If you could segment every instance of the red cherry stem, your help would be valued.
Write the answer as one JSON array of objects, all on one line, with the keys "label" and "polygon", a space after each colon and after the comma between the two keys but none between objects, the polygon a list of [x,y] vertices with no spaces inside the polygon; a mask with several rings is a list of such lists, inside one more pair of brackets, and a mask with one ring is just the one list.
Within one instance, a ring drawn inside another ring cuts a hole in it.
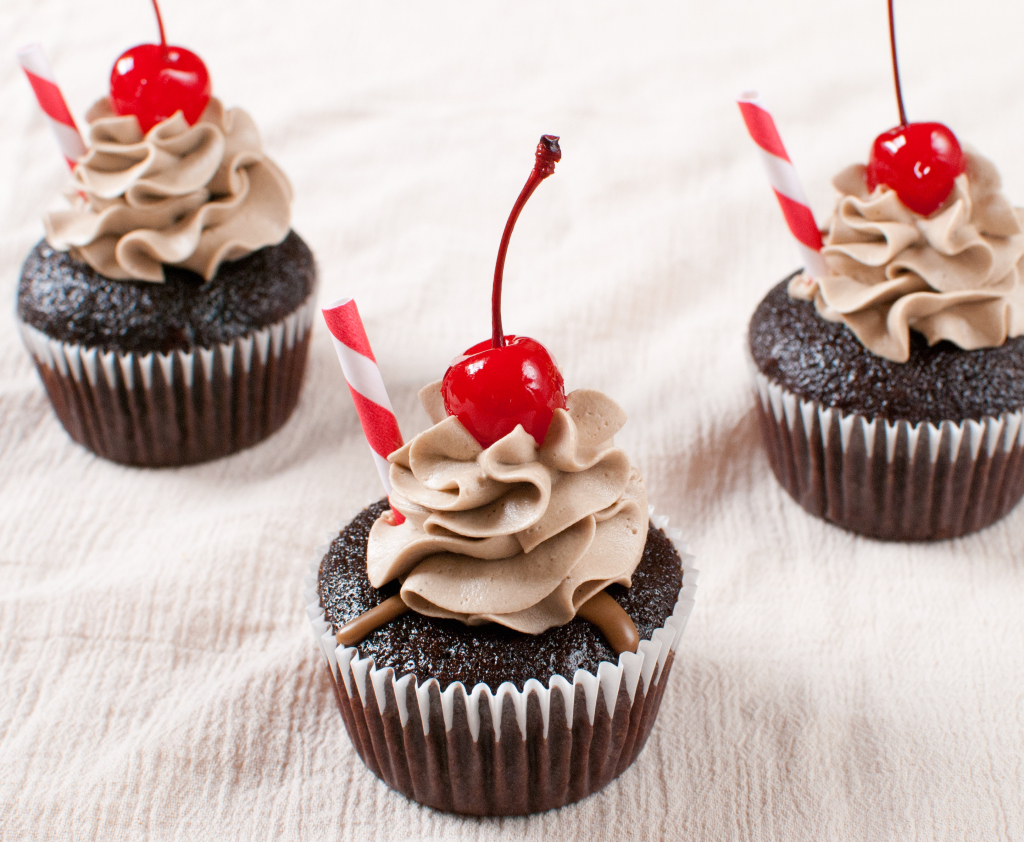
[{"label": "red cherry stem", "polygon": [[555,165],[562,158],[557,136],[543,135],[538,144],[535,156],[535,165],[508,218],[501,240],[495,269],[492,293],[492,348],[504,347],[505,343],[501,319],[501,293],[504,267],[507,250],[512,232],[521,211],[526,203],[541,181],[554,173]]},{"label": "red cherry stem", "polygon": [[160,10],[158,5],[157,0],[152,0],[152,2],[156,16],[158,25],[163,56],[167,56],[168,48],[164,27]]},{"label": "red cherry stem", "polygon": [[893,0],[888,0],[888,9],[890,40],[893,69],[900,122],[901,127],[907,125],[907,121],[904,108],[898,65],[896,47],[895,37]]}]

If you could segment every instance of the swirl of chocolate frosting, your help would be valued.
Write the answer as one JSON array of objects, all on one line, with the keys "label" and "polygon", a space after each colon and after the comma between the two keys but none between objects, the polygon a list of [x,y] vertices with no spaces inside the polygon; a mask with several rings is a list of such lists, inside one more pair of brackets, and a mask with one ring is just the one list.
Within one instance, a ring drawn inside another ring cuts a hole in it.
[{"label": "swirl of chocolate frosting", "polygon": [[883,184],[868,193],[862,164],[841,171],[832,182],[840,194],[822,253],[831,272],[813,282],[801,275],[790,284],[790,296],[814,301],[819,314],[828,320],[844,322],[869,351],[900,363],[909,359],[910,329],[920,331],[931,345],[946,339],[968,350],[1001,345],[1007,338],[1024,334],[1024,291],[1020,264],[1024,251],[1024,211],[1013,208],[1002,193],[1000,179],[993,164],[975,152],[966,151],[966,172],[958,177],[950,197],[938,212],[927,218],[906,208],[891,189]]},{"label": "swirl of chocolate frosting", "polygon": [[135,116],[116,116],[105,97],[89,110],[89,151],[73,171],[72,210],[50,212],[44,220],[50,246],[85,262],[108,279],[164,281],[163,264],[182,266],[211,280],[222,261],[238,259],[262,247],[282,242],[290,228],[291,185],[277,166],[264,155],[259,135],[251,117],[239,108],[227,110],[213,97],[196,124],[190,126],[180,111],[143,134]]},{"label": "swirl of chocolate frosting", "polygon": [[624,451],[614,446],[613,437],[626,421],[622,409],[598,391],[580,390],[568,394],[566,410],[557,409],[542,447],[521,427],[484,450],[455,417],[445,417],[438,382],[421,391],[421,400],[436,424],[390,455],[391,501],[407,520],[398,527],[387,517],[379,518],[371,530],[367,553],[367,574],[375,588],[395,579],[402,581],[401,597],[411,609],[430,616],[456,619],[471,625],[493,622],[533,635],[571,620],[580,606],[612,582],[628,586],[645,546],[647,527],[647,501],[642,479]]}]

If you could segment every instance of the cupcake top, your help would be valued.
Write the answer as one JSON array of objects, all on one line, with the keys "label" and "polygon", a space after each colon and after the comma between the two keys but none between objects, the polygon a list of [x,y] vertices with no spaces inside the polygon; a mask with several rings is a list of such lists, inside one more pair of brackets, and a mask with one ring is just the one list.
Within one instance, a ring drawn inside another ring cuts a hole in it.
[{"label": "cupcake top", "polygon": [[[453,359],[442,380],[423,389],[419,396],[434,425],[403,446],[396,425],[385,450],[379,432],[385,425],[374,410],[359,410],[375,453],[389,452],[386,485],[392,511],[376,520],[368,537],[366,568],[369,583],[377,589],[399,582],[400,591],[338,630],[337,641],[350,646],[408,611],[468,627],[489,624],[535,636],[579,618],[597,626],[615,652],[636,652],[640,642],[637,625],[605,588],[616,585],[629,587],[647,541],[648,511],[643,482],[624,452],[614,446],[614,436],[626,421],[623,411],[610,399],[597,391],[579,390],[566,395],[563,377],[548,349],[530,337],[503,333],[501,295],[505,257],[514,225],[526,201],[562,158],[558,137],[544,134],[536,147],[534,166],[509,216],[499,248],[492,287],[492,335]],[[324,313],[335,339],[373,361],[353,302],[348,300]]]},{"label": "cupcake top", "polygon": [[106,97],[89,110],[89,151],[74,169],[71,210],[51,212],[45,216],[47,239],[55,249],[68,252],[109,279],[164,281],[163,263],[188,269],[210,281],[223,261],[236,260],[266,246],[281,243],[290,231],[291,186],[282,171],[263,153],[259,134],[251,117],[241,109],[225,109],[218,99],[212,97],[193,126],[180,111],[143,132],[135,115],[115,115]]},{"label": "cupcake top", "polygon": [[389,456],[393,506],[407,518],[400,526],[380,517],[371,530],[367,552],[367,574],[376,589],[393,580],[400,580],[402,601],[419,613],[475,625],[491,622],[534,635],[571,621],[580,607],[610,584],[629,585],[647,538],[647,501],[642,479],[623,450],[615,447],[613,437],[626,421],[623,411],[609,398],[596,391],[578,390],[566,396],[566,409],[557,409],[541,446],[521,425],[489,447],[482,447],[455,416],[446,416],[438,382],[421,391],[421,400],[435,424]]},{"label": "cupcake top", "polygon": [[[456,681],[470,688],[482,682],[494,689],[509,681],[521,691],[531,678],[546,686],[555,674],[571,678],[578,669],[596,674],[602,661],[616,662],[619,654],[596,625],[580,617],[539,634],[524,634],[494,622],[471,626],[455,620],[439,620],[411,610],[382,625],[355,644],[361,656],[374,659],[377,669],[393,668],[397,675],[413,673],[421,685],[435,677],[443,690]],[[401,587],[397,579],[376,590],[367,579],[366,551],[370,529],[388,509],[386,498],[362,511],[338,535],[319,561],[318,600],[334,631],[397,595]],[[640,639],[649,640],[673,612],[683,583],[682,560],[667,535],[648,521],[643,556],[631,576],[630,588],[612,584],[605,591],[620,605],[636,627]]]},{"label": "cupcake top", "polygon": [[1024,211],[1012,207],[1001,191],[1001,181],[993,164],[977,153],[965,151],[966,171],[956,177],[952,191],[939,209],[927,217],[906,208],[892,188],[882,183],[869,192],[863,165],[849,166],[833,179],[839,195],[822,252],[830,273],[816,280],[800,274],[790,283],[789,292],[795,298],[813,300],[819,314],[827,320],[845,323],[870,352],[897,362],[907,362],[911,352],[910,330],[920,331],[931,345],[946,339],[966,350],[1001,346],[1007,338],[1024,335],[1024,292],[1019,265],[1024,254]]}]

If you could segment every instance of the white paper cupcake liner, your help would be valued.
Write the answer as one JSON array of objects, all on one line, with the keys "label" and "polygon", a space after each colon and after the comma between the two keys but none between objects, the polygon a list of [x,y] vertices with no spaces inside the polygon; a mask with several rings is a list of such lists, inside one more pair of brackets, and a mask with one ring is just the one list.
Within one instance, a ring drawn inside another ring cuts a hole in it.
[{"label": "white paper cupcake liner", "polygon": [[886,540],[930,540],[957,537],[985,527],[1004,516],[1024,494],[1024,414],[1017,412],[974,420],[953,419],[936,424],[925,422],[888,421],[824,407],[819,402],[802,400],[755,369],[753,373],[763,437],[772,468],[780,484],[810,513],[861,534]]},{"label": "white paper cupcake liner", "polygon": [[213,459],[244,449],[264,439],[285,423],[297,403],[306,361],[316,303],[315,291],[298,309],[280,321],[227,343],[186,351],[140,353],[101,350],[53,339],[30,325],[18,322],[23,341],[34,361],[58,417],[72,439],[99,455],[121,463],[151,467],[189,464]]},{"label": "white paper cupcake liner", "polygon": [[[352,743],[368,768],[392,788],[421,803],[445,811],[477,815],[531,814],[571,803],[595,792],[623,772],[637,758],[652,728],[678,644],[693,607],[698,572],[691,564],[693,557],[677,544],[683,567],[683,582],[673,613],[649,640],[641,641],[637,653],[623,653],[616,662],[601,662],[595,674],[578,669],[571,679],[555,674],[546,685],[529,679],[521,691],[508,681],[495,690],[481,682],[468,692],[460,681],[442,691],[436,678],[421,684],[412,674],[398,676],[392,668],[377,669],[373,659],[360,657],[357,648],[338,645],[320,602],[317,587],[320,564],[330,545],[317,548],[304,581],[307,614],[318,646],[331,673],[338,704]],[[651,519],[675,543],[681,539],[678,530],[668,528],[668,517],[655,517],[651,506]]]}]

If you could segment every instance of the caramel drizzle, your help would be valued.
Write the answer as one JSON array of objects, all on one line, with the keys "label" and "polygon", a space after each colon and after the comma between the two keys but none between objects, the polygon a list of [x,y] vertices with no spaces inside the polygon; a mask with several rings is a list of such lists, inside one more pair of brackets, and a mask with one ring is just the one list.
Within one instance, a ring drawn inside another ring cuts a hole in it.
[{"label": "caramel drizzle", "polygon": [[625,611],[606,591],[602,590],[577,609],[577,615],[596,626],[601,632],[617,655],[627,652],[636,653],[640,639],[639,634],[633,621]]},{"label": "caramel drizzle", "polygon": [[[640,639],[635,624],[621,606],[605,591],[601,591],[578,608],[577,615],[596,626],[601,632],[617,655],[627,651],[636,653]],[[336,634],[337,644],[347,646],[356,646],[373,632],[410,610],[402,599],[400,594],[396,594],[343,625]]]},{"label": "caramel drizzle", "polygon": [[346,646],[355,646],[375,631],[410,610],[402,599],[400,594],[396,594],[373,608],[359,615],[342,626],[336,634],[338,644]]}]

